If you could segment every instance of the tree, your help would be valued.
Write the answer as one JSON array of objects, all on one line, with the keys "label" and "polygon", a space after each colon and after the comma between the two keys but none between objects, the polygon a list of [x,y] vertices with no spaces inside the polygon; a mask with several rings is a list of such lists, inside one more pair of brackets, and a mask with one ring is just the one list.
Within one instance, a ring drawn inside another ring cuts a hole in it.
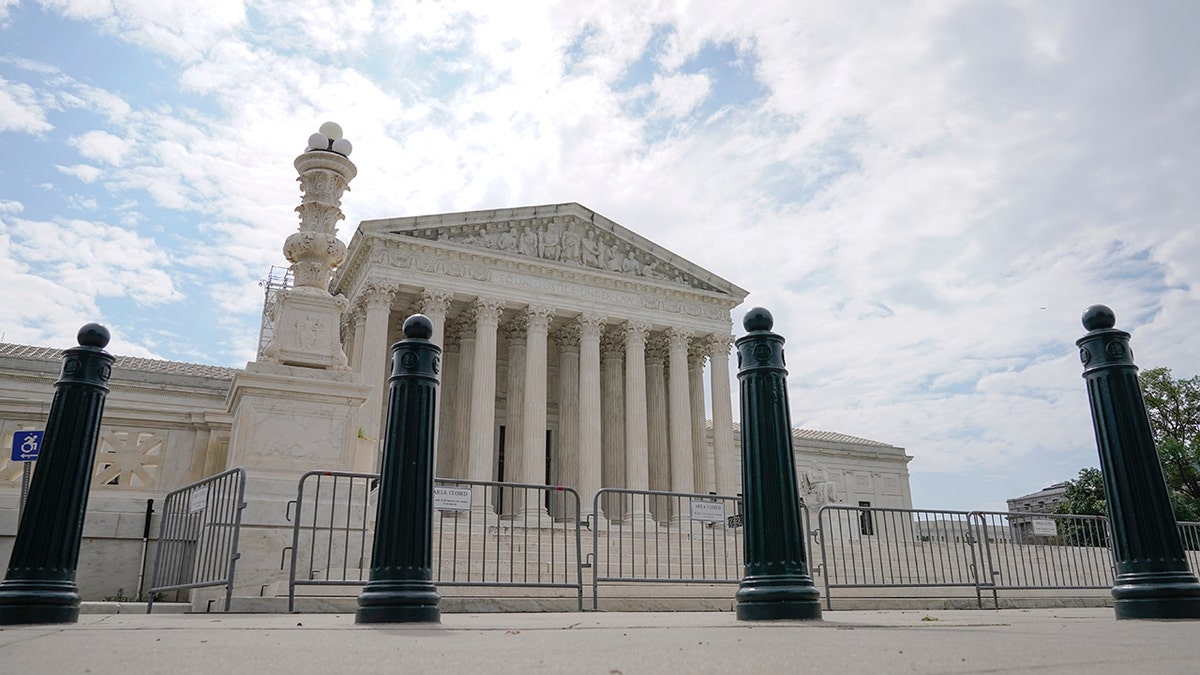
[{"label": "tree", "polygon": [[[1175,380],[1169,368],[1153,368],[1140,373],[1139,378],[1156,446],[1177,520],[1194,522],[1200,520],[1200,376]],[[1064,501],[1055,508],[1057,513],[1084,515],[1106,515],[1106,500],[1101,471],[1095,468],[1083,468],[1076,479],[1068,483]]]},{"label": "tree", "polygon": [[1101,472],[1098,468],[1088,467],[1080,470],[1078,477],[1074,480],[1068,482],[1064,495],[1064,500],[1055,506],[1055,513],[1065,514],[1106,516],[1106,496]]},{"label": "tree", "polygon": [[[1107,516],[1106,495],[1101,471],[1096,467],[1082,468],[1076,480],[1068,481],[1064,494],[1064,500],[1055,506],[1055,513],[1094,516]],[[1081,519],[1063,519],[1058,521],[1058,530],[1064,544],[1076,546],[1106,546],[1108,542],[1107,532],[1101,521]]]},{"label": "tree", "polygon": [[1139,377],[1150,420],[1156,446],[1175,508],[1178,520],[1195,520],[1200,513],[1200,375],[1187,379],[1173,379],[1170,368],[1156,368],[1142,372]]}]

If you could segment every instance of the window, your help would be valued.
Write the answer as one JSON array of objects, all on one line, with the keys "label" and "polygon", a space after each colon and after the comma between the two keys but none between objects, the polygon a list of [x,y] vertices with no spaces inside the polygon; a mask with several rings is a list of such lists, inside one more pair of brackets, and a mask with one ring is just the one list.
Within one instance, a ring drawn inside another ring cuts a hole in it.
[{"label": "window", "polygon": [[[863,535],[874,535],[873,527],[872,512],[868,510],[860,511],[860,533]],[[869,509],[872,504],[868,501],[858,501],[859,508]]]}]

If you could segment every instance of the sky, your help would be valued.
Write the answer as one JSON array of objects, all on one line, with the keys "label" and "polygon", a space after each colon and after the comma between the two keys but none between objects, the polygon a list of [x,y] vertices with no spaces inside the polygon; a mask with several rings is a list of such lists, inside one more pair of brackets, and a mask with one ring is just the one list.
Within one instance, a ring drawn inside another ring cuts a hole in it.
[{"label": "sky", "polygon": [[111,328],[113,353],[238,367],[255,358],[265,279],[272,265],[286,265],[281,244],[298,227],[294,159],[322,122],[342,125],[359,172],[344,200],[343,242],[362,219],[576,201],[751,292],[733,316],[735,335],[748,308],[768,307],[787,342],[792,424],[884,441],[908,450],[915,507],[986,510],[1099,464],[1076,347],[1083,309],[1098,302],[1112,306],[1142,368],[1168,366],[1181,378],[1200,373],[1200,226],[1200,40],[1200,3],[1186,1],[924,2],[687,1],[523,2],[309,0],[0,0],[0,341],[68,348],[81,324],[96,320]]}]

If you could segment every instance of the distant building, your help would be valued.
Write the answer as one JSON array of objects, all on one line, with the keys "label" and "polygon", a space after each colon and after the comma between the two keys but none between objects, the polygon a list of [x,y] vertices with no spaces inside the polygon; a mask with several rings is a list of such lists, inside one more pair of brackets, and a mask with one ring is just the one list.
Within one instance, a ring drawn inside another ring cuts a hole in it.
[{"label": "distant building", "polygon": [[1065,501],[1065,492],[1069,482],[1058,482],[1033,493],[1007,500],[1008,511],[1015,513],[1053,513],[1057,504]]}]

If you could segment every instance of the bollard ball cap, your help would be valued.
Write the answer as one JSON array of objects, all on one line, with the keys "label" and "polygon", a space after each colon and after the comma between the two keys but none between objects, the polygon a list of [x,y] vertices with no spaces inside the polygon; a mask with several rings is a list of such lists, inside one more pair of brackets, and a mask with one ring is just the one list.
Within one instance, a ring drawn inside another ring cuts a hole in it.
[{"label": "bollard ball cap", "polygon": [[1087,330],[1092,331],[1102,329],[1109,329],[1115,327],[1115,314],[1111,308],[1101,304],[1089,306],[1082,315],[1082,321],[1083,325]]},{"label": "bollard ball cap", "polygon": [[773,326],[773,316],[767,309],[760,307],[755,307],[748,311],[743,320],[743,325],[746,331],[769,331]]},{"label": "bollard ball cap", "polygon": [[102,325],[95,323],[89,323],[81,327],[77,335],[77,340],[79,345],[83,346],[103,348],[109,343],[111,336],[110,331]]},{"label": "bollard ball cap", "polygon": [[426,316],[422,314],[414,314],[406,319],[403,325],[402,330],[406,338],[413,339],[422,339],[427,340],[432,336],[433,328],[431,320]]}]

